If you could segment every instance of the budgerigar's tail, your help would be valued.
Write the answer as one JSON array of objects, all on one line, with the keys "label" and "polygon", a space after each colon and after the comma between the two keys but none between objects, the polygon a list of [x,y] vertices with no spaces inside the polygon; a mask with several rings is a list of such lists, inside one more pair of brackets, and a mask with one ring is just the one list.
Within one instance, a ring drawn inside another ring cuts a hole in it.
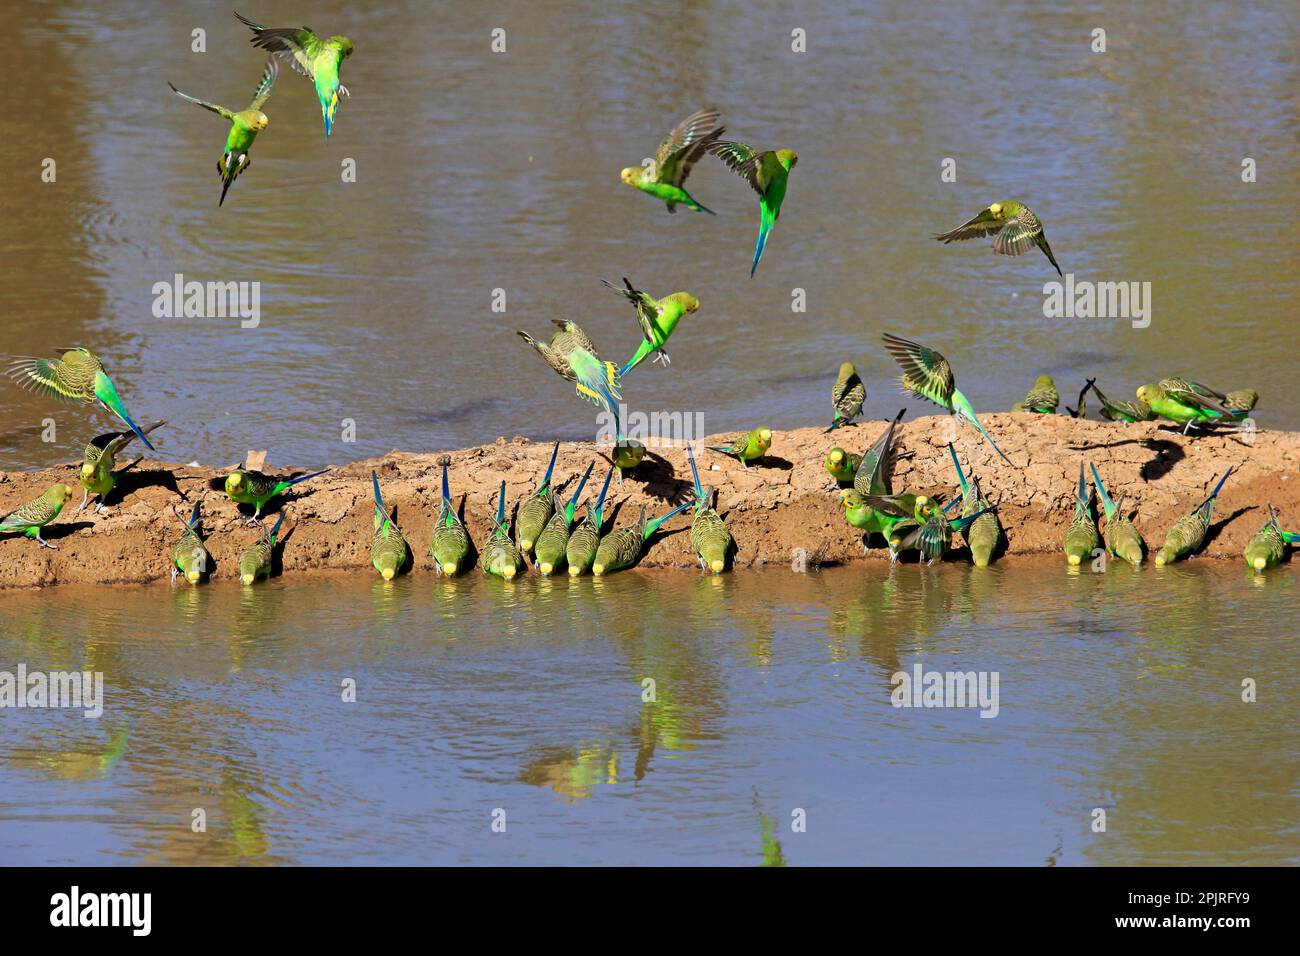
[{"label": "budgerigar's tail", "polygon": [[959,483],[963,496],[967,493],[969,485],[960,465],[954,449],[953,444],[949,441],[948,446],[957,475]]},{"label": "budgerigar's tail", "polygon": [[960,416],[964,420],[968,421],[994,449],[1001,458],[1009,464],[1013,464],[1010,460],[1002,451],[984,427],[973,414],[968,414],[963,411]]},{"label": "budgerigar's tail", "polygon": [[758,265],[763,255],[767,239],[775,220],[775,215],[770,208],[764,203],[761,207],[760,229],[757,240],[751,270],[751,278],[755,273]]},{"label": "budgerigar's tail", "polygon": [[1094,464],[1089,463],[1089,467],[1106,515],[1108,521],[1118,511],[1118,507],[1108,494],[1103,482]]}]

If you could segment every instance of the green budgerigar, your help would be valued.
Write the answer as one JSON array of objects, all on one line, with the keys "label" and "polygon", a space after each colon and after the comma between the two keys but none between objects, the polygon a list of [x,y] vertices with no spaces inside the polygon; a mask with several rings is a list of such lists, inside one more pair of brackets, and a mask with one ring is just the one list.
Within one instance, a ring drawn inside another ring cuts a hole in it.
[{"label": "green budgerigar", "polygon": [[729,445],[707,446],[711,450],[738,459],[744,468],[748,469],[748,463],[762,458],[770,448],[773,440],[773,431],[766,427],[759,427],[746,434],[736,437]]},{"label": "green budgerigar", "polygon": [[1154,384],[1146,384],[1137,388],[1137,398],[1151,409],[1154,414],[1183,425],[1184,435],[1194,425],[1212,425],[1227,422],[1239,422],[1247,417],[1247,409],[1231,409],[1225,405],[1226,395],[1199,383],[1188,380],[1169,378]]},{"label": "green budgerigar", "polygon": [[725,128],[717,125],[720,115],[718,109],[704,108],[693,113],[676,126],[662,141],[652,162],[644,165],[624,168],[620,174],[621,181],[665,202],[668,211],[673,214],[678,203],[692,210],[709,213],[714,212],[696,201],[684,188],[684,183],[695,163],[702,157],[709,146],[721,136]]},{"label": "green budgerigar", "polygon": [[1039,375],[1024,400],[1011,408],[1011,412],[1024,412],[1040,414],[1055,414],[1059,405],[1060,397],[1051,375]]},{"label": "green budgerigar", "polygon": [[[105,509],[108,497],[116,486],[121,475],[142,460],[137,458],[120,469],[115,469],[115,456],[135,438],[134,432],[128,430],[97,436],[85,447],[79,480],[83,488],[83,499],[76,511],[84,510],[91,494],[98,496],[94,512],[99,513]],[[142,428],[142,433],[146,435],[166,423],[157,421]]]},{"label": "green budgerigar", "polygon": [[824,431],[829,432],[851,423],[861,412],[866,396],[866,390],[852,362],[845,362],[841,364],[831,395],[834,412],[832,424]]},{"label": "green budgerigar", "polygon": [[616,426],[619,419],[618,405],[621,399],[620,378],[617,366],[601,359],[589,337],[576,323],[568,320],[552,320],[558,328],[549,345],[537,342],[527,332],[517,331],[518,335],[538,352],[557,373],[574,384],[579,396],[602,407],[615,418]]},{"label": "green budgerigar", "polygon": [[723,572],[734,542],[724,520],[715,508],[714,497],[717,491],[702,486],[692,448],[688,442],[687,454],[692,474],[694,515],[690,532],[690,539],[700,561],[701,567],[715,574]]},{"label": "green budgerigar", "polygon": [[852,485],[861,463],[861,456],[848,452],[836,446],[829,451],[824,461],[824,466],[826,470],[836,482],[842,485]]},{"label": "green budgerigar", "polygon": [[238,176],[251,165],[250,151],[258,134],[268,126],[270,120],[261,109],[271,94],[279,69],[272,57],[267,63],[252,100],[247,108],[236,112],[219,105],[196,98],[182,92],[169,82],[169,86],[176,94],[189,102],[215,113],[231,123],[221,159],[217,162],[217,170],[222,181],[222,189],[218,205],[223,205],[228,190]]},{"label": "green budgerigar", "polygon": [[1286,545],[1300,544],[1300,533],[1285,532],[1282,528],[1279,515],[1273,504],[1268,504],[1269,519],[1260,530],[1250,539],[1243,552],[1247,564],[1256,571],[1263,571],[1273,567],[1281,562],[1285,554]]},{"label": "green budgerigar", "polygon": [[606,478],[599,496],[593,505],[589,503],[585,517],[572,531],[566,544],[566,560],[569,576],[574,577],[579,576],[589,569],[593,562],[601,539],[603,526],[603,509],[610,483],[616,468],[612,466]]},{"label": "green budgerigar", "polygon": [[184,522],[185,531],[172,549],[170,555],[172,564],[171,579],[173,583],[178,574],[183,574],[187,582],[193,585],[199,584],[207,573],[211,565],[211,557],[203,543],[200,525],[200,515],[202,500],[195,501],[189,520]]},{"label": "green budgerigar", "polygon": [[620,436],[611,449],[610,455],[604,457],[615,466],[615,473],[620,485],[626,473],[634,472],[644,459],[647,450],[644,444],[638,440]]},{"label": "green budgerigar", "polygon": [[891,493],[890,478],[895,449],[894,445],[901,420],[905,415],[906,409],[900,409],[896,417],[864,454],[854,476],[854,488],[861,494],[887,495]]},{"label": "green budgerigar", "polygon": [[1059,274],[1063,275],[1047,241],[1042,223],[1028,207],[1016,200],[1004,200],[991,204],[971,219],[951,231],[933,237],[944,244],[992,235],[994,253],[1017,257],[1036,245],[1045,255]]},{"label": "green budgerigar", "polygon": [[1079,566],[1085,558],[1091,557],[1100,544],[1099,538],[1091,511],[1091,499],[1086,482],[1084,464],[1081,460],[1080,465],[1074,515],[1068,527],[1063,540],[1063,549],[1070,566]]},{"label": "green budgerigar", "polygon": [[253,31],[252,44],[287,60],[295,70],[312,81],[321,109],[326,137],[330,136],[340,96],[350,96],[349,91],[340,81],[341,63],[353,53],[354,45],[346,35],[334,35],[323,40],[308,27],[290,28],[269,28],[243,17],[236,12],[235,16]]},{"label": "green budgerigar", "polygon": [[23,504],[14,510],[0,517],[0,534],[16,532],[33,539],[42,547],[57,550],[56,545],[43,539],[40,531],[58,517],[67,501],[73,497],[74,491],[70,486],[60,483],[52,486],[39,497]]},{"label": "green budgerigar", "polygon": [[605,285],[628,300],[634,307],[643,339],[633,355],[619,372],[620,377],[625,375],[653,353],[655,361],[660,361],[666,366],[671,360],[663,347],[683,316],[698,310],[700,302],[689,292],[676,292],[657,300],[634,287],[628,278],[623,277],[623,289],[603,279]]},{"label": "green budgerigar", "polygon": [[451,500],[448,475],[450,456],[442,455],[439,460],[442,470],[442,492],[440,510],[433,532],[431,548],[437,570],[440,574],[455,575],[459,570],[463,570],[471,548],[470,538]]},{"label": "green budgerigar", "polygon": [[655,533],[663,523],[692,506],[693,501],[686,501],[659,518],[647,521],[645,515],[645,506],[641,507],[637,523],[632,527],[620,529],[612,532],[600,541],[592,566],[593,575],[600,576],[608,572],[622,570],[635,564],[641,554],[645,541]]},{"label": "green budgerigar", "polygon": [[13,357],[7,372],[21,387],[38,394],[74,404],[91,404],[97,402],[125,423],[147,448],[154,450],[153,445],[130,417],[112,381],[106,373],[98,356],[87,348],[60,349],[60,357],[53,359],[26,357]]},{"label": "green budgerigar", "polygon": [[574,515],[578,501],[594,466],[592,461],[581,477],[573,493],[563,507],[555,511],[536,540],[534,551],[536,567],[541,574],[545,576],[550,574],[564,563]]},{"label": "green budgerigar", "polygon": [[962,498],[962,517],[978,515],[963,533],[974,564],[978,567],[987,567],[990,562],[1002,536],[1002,530],[995,511],[990,503],[982,494],[978,480],[972,475],[969,480],[961,468],[954,446],[949,442],[948,447],[957,476]]},{"label": "green budgerigar", "polygon": [[964,517],[949,520],[945,510],[932,503],[926,509],[921,524],[900,540],[891,535],[891,557],[895,557],[900,552],[914,548],[920,552],[927,565],[931,565],[942,557],[951,546],[953,532],[967,532],[974,523],[992,514],[993,508],[987,507]]},{"label": "green budgerigar", "polygon": [[760,229],[751,266],[752,278],[763,255],[768,236],[781,211],[787,188],[789,175],[798,160],[797,153],[792,149],[759,150],[742,143],[715,140],[709,144],[708,151],[748,182],[760,198]]},{"label": "green budgerigar", "polygon": [[224,483],[224,489],[229,498],[238,504],[251,505],[255,508],[254,515],[245,522],[252,525],[260,521],[261,511],[271,500],[298,484],[327,473],[329,468],[307,474],[284,476],[268,476],[259,471],[245,470],[242,465],[227,476]]},{"label": "green budgerigar", "polygon": [[1188,556],[1200,548],[1210,526],[1214,505],[1220,490],[1234,469],[1230,467],[1220,479],[1209,496],[1190,512],[1177,520],[1167,533],[1165,543],[1155,556],[1155,565],[1163,565],[1170,564]]},{"label": "green budgerigar", "polygon": [[282,510],[269,533],[263,526],[257,541],[242,552],[237,563],[239,576],[243,585],[253,585],[257,580],[270,576],[273,564],[274,551],[285,515]]},{"label": "green budgerigar", "polygon": [[1145,402],[1140,399],[1136,402],[1111,401],[1105,395],[1095,384],[1095,379],[1090,379],[1091,389],[1101,403],[1102,407],[1101,415],[1107,420],[1128,423],[1149,421],[1155,418],[1155,414]]},{"label": "green budgerigar", "polygon": [[948,361],[938,352],[906,339],[886,333],[883,337],[887,350],[902,369],[901,385],[905,391],[909,391],[944,408],[960,420],[972,425],[1005,462],[1012,464],[979,421],[970,402],[955,385],[955,376]]},{"label": "green budgerigar", "polygon": [[372,471],[372,490],[374,502],[373,513],[373,533],[370,544],[370,552],[373,565],[385,581],[391,581],[401,570],[406,563],[409,553],[409,547],[391,512],[384,504],[376,471]]},{"label": "green budgerigar", "polygon": [[550,519],[555,512],[555,497],[551,482],[559,446],[558,440],[554,445],[548,468],[537,488],[528,495],[516,512],[515,527],[517,545],[521,554],[530,556],[535,542]]},{"label": "green budgerigar", "polygon": [[1122,499],[1118,504],[1111,499],[1095,466],[1089,463],[1095,487],[1101,500],[1107,524],[1104,539],[1107,551],[1135,566],[1142,564],[1145,548],[1145,544],[1139,531],[1122,509]]},{"label": "green budgerigar", "polygon": [[508,523],[506,518],[505,481],[500,484],[496,517],[491,534],[483,549],[481,562],[484,573],[510,580],[517,575],[523,566],[523,561],[514,543],[510,537]]}]

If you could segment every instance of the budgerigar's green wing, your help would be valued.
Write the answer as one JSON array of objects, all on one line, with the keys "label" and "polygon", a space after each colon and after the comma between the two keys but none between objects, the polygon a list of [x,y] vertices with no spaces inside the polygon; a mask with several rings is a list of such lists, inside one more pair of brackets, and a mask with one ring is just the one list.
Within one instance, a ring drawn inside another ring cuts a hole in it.
[{"label": "budgerigar's green wing", "polygon": [[706,108],[692,114],[675,127],[661,143],[655,155],[657,181],[680,187],[687,177],[692,167],[703,154],[709,142],[722,132],[722,128],[716,126],[720,113],[716,109]]},{"label": "budgerigar's green wing", "polygon": [[951,409],[955,381],[950,365],[939,352],[900,337],[885,333],[883,337],[888,351],[903,370],[903,382],[906,387],[944,407]]},{"label": "budgerigar's green wing", "polygon": [[709,150],[735,172],[747,181],[760,197],[764,197],[776,171],[785,172],[773,150],[759,151],[746,144],[723,141],[714,141],[709,146]]},{"label": "budgerigar's green wing", "polygon": [[947,244],[956,241],[963,241],[975,238],[980,238],[996,232],[1003,228],[1002,224],[987,207],[980,214],[948,232],[934,237],[934,238]]},{"label": "budgerigar's green wing", "polygon": [[172,84],[168,80],[168,86],[180,97],[196,105],[213,112],[228,120],[233,121],[235,115],[231,110],[216,104],[191,96],[180,91]]},{"label": "budgerigar's green wing", "polygon": [[295,70],[313,79],[313,61],[323,51],[324,43],[309,27],[291,28],[267,28],[236,13],[236,18],[254,31],[253,45],[281,55],[290,61]]},{"label": "budgerigar's green wing", "polygon": [[1180,379],[1165,379],[1160,381],[1159,386],[1168,396],[1176,401],[1194,408],[1206,408],[1226,414],[1232,413],[1222,403],[1226,399],[1225,395],[1199,383]]},{"label": "budgerigar's green wing", "polygon": [[1004,225],[995,235],[993,241],[993,248],[996,253],[1011,256],[1018,256],[1035,246],[1037,238],[1042,231],[1042,227],[1034,215],[1027,209],[1023,209],[1018,215],[1007,219]]},{"label": "budgerigar's green wing", "polygon": [[249,105],[247,110],[260,110],[271,94],[273,87],[278,76],[278,65],[274,57],[270,57],[266,64],[253,98]]}]

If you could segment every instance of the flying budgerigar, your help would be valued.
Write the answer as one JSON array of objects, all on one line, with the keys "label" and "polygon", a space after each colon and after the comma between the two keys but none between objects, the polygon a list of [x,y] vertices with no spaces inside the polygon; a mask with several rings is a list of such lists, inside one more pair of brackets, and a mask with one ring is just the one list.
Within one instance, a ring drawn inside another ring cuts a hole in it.
[{"label": "flying budgerigar", "polygon": [[603,506],[616,468],[612,466],[603,484],[601,492],[594,504],[589,504],[584,518],[572,531],[566,544],[566,552],[565,556],[569,575],[573,577],[580,576],[591,567],[601,538],[603,526]]},{"label": "flying budgerigar", "polygon": [[35,540],[41,547],[57,550],[56,545],[43,539],[40,531],[58,517],[67,501],[73,497],[74,491],[70,486],[61,483],[52,486],[39,497],[20,506],[14,510],[0,517],[0,534],[17,532]]},{"label": "flying budgerigar", "polygon": [[993,235],[993,249],[995,253],[1011,256],[1019,256],[1035,245],[1041,249],[1059,274],[1063,275],[1047,241],[1042,223],[1028,207],[1015,200],[1004,200],[990,205],[969,221],[946,233],[933,237],[945,244]]},{"label": "flying budgerigar", "polygon": [[751,266],[752,278],[762,257],[769,233],[779,216],[786,192],[789,174],[798,161],[796,151],[789,149],[760,151],[741,143],[717,140],[709,144],[708,150],[749,183],[760,198],[760,229]]},{"label": "flying budgerigar", "polygon": [[674,214],[676,204],[681,204],[692,210],[713,214],[711,210],[698,203],[684,188],[684,183],[692,168],[708,148],[726,130],[717,124],[720,114],[716,109],[706,108],[693,113],[676,126],[662,141],[651,164],[624,168],[619,175],[623,183],[637,188],[665,202],[669,212]]},{"label": "flying budgerigar", "polygon": [[824,431],[829,432],[851,423],[861,412],[866,396],[865,388],[852,362],[843,362],[841,366],[831,394],[834,412],[832,424]]},{"label": "flying budgerigar", "polygon": [[372,471],[373,521],[373,533],[370,544],[372,564],[385,581],[391,581],[401,570],[406,563],[409,553],[409,547],[390,510],[384,504],[376,471]]},{"label": "flying budgerigar", "polygon": [[553,514],[537,538],[534,547],[534,556],[537,569],[545,577],[564,564],[574,515],[579,499],[593,469],[595,462],[591,462],[587,467],[568,501]]},{"label": "flying budgerigar", "polygon": [[603,456],[615,466],[615,473],[621,485],[625,474],[635,471],[644,459],[646,452],[646,447],[641,441],[620,435],[611,449],[609,456]]},{"label": "flying budgerigar", "polygon": [[894,446],[901,420],[905,415],[906,409],[900,409],[896,417],[864,454],[854,476],[854,487],[860,494],[887,495],[891,493],[890,480],[890,472],[894,456]]},{"label": "flying budgerigar", "polygon": [[598,577],[608,572],[621,570],[634,564],[640,556],[645,542],[668,520],[692,506],[693,501],[688,500],[657,519],[646,521],[645,506],[641,507],[637,523],[633,526],[612,532],[600,541],[592,567],[593,575]]},{"label": "flying budgerigar", "polygon": [[269,121],[262,107],[271,94],[279,69],[272,57],[267,63],[249,107],[237,112],[183,93],[169,82],[169,87],[183,99],[217,114],[231,123],[222,157],[217,164],[217,170],[223,184],[218,206],[223,204],[228,190],[238,176],[252,164],[249,153],[258,134],[266,128]]},{"label": "flying budgerigar", "polygon": [[272,499],[282,494],[293,486],[326,473],[329,469],[306,474],[279,477],[266,475],[259,471],[245,470],[242,465],[227,476],[224,483],[224,489],[229,498],[238,504],[251,505],[255,508],[254,515],[245,522],[250,524],[259,523],[262,509]]},{"label": "flying budgerigar", "polygon": [[1202,544],[1210,526],[1214,504],[1223,485],[1235,468],[1230,467],[1220,479],[1210,494],[1192,511],[1178,519],[1167,533],[1165,543],[1155,556],[1155,565],[1164,565],[1173,563],[1195,552]]},{"label": "flying budgerigar", "polygon": [[285,515],[283,511],[278,515],[276,522],[269,531],[262,526],[258,540],[243,551],[239,557],[237,565],[240,579],[243,585],[253,585],[258,579],[270,576],[272,570],[274,551]]},{"label": "flying budgerigar", "polygon": [[151,450],[155,450],[153,445],[130,417],[112,381],[106,373],[98,356],[87,348],[60,349],[60,358],[50,359],[14,356],[7,373],[22,387],[30,391],[69,403],[88,404],[96,402],[119,418]]},{"label": "flying budgerigar", "polygon": [[1070,566],[1078,566],[1098,548],[1100,541],[1091,512],[1091,498],[1086,484],[1084,464],[1081,460],[1080,465],[1074,515],[1063,538],[1063,549]]},{"label": "flying budgerigar", "polygon": [[1141,385],[1137,390],[1137,398],[1148,406],[1154,414],[1183,425],[1184,434],[1195,425],[1210,425],[1239,422],[1246,418],[1249,410],[1241,408],[1229,408],[1225,403],[1226,395],[1199,383],[1185,379],[1169,378],[1154,384]]},{"label": "flying budgerigar", "polygon": [[1145,544],[1139,531],[1126,514],[1121,510],[1122,500],[1118,503],[1111,499],[1095,465],[1089,464],[1095,487],[1101,500],[1106,520],[1104,540],[1108,552],[1135,566],[1140,565],[1143,560]]},{"label": "flying budgerigar", "polygon": [[726,524],[718,512],[714,502],[715,490],[701,486],[700,479],[691,444],[687,442],[687,454],[692,474],[694,515],[690,531],[690,539],[700,561],[701,567],[717,575],[725,570],[727,560],[734,543]]},{"label": "flying budgerigar", "polygon": [[602,407],[618,421],[618,404],[621,399],[619,370],[614,363],[603,361],[586,333],[574,322],[567,320],[551,320],[559,328],[548,345],[537,342],[527,332],[517,331],[518,335],[538,352],[557,373],[574,384],[579,396]]},{"label": "flying budgerigar", "polygon": [[683,315],[699,310],[699,301],[688,292],[676,292],[657,300],[634,287],[628,278],[623,277],[624,289],[602,279],[605,285],[628,300],[634,307],[643,340],[633,355],[618,373],[623,377],[653,352],[655,357],[652,361],[661,361],[665,366],[671,361],[663,347]]},{"label": "flying budgerigar", "polygon": [[340,95],[349,96],[349,91],[340,81],[339,73],[342,61],[352,54],[354,47],[348,36],[334,35],[322,41],[309,27],[289,28],[269,28],[245,18],[236,12],[235,16],[253,31],[252,44],[286,59],[294,69],[313,82],[322,113],[326,137],[330,136]]},{"label": "flying budgerigar", "polygon": [[1102,405],[1101,416],[1110,421],[1118,421],[1128,423],[1140,422],[1153,420],[1156,416],[1147,404],[1140,399],[1136,402],[1111,401],[1105,395],[1095,384],[1095,379],[1091,379],[1091,388]]},{"label": "flying budgerigar", "polygon": [[178,574],[184,575],[188,583],[195,586],[201,582],[211,566],[211,558],[203,542],[200,527],[200,515],[202,500],[195,501],[189,521],[184,521],[185,531],[172,549],[170,555],[172,566],[170,579],[174,582]]},{"label": "flying budgerigar", "polygon": [[464,563],[469,554],[471,544],[469,536],[451,500],[448,475],[450,456],[444,455],[438,460],[442,470],[442,492],[440,510],[433,532],[431,548],[436,568],[440,574],[453,575],[464,568]]},{"label": "flying budgerigar", "polygon": [[1059,393],[1051,375],[1039,375],[1024,400],[1011,408],[1011,412],[1024,412],[1040,414],[1055,414],[1060,401]]},{"label": "flying budgerigar", "polygon": [[509,580],[516,576],[523,566],[523,561],[514,543],[510,537],[506,513],[506,488],[504,479],[500,486],[496,516],[490,536],[483,549],[481,563],[484,573],[504,578]]},{"label": "flying budgerigar", "polygon": [[518,549],[522,555],[530,555],[535,542],[555,511],[555,497],[551,482],[560,442],[556,441],[554,445],[548,467],[537,488],[528,495],[517,511],[515,521],[515,529]]},{"label": "flying budgerigar", "polygon": [[972,475],[969,480],[961,467],[953,443],[947,443],[962,494],[962,518],[984,513],[975,519],[963,533],[974,564],[978,567],[988,567],[1002,535],[1002,529],[990,502],[982,495],[978,480]]},{"label": "flying budgerigar", "polygon": [[944,408],[958,418],[971,424],[989,443],[1005,462],[1012,464],[979,421],[970,402],[955,385],[955,377],[947,360],[938,352],[906,339],[886,333],[883,337],[887,350],[903,370],[901,381],[903,388]]},{"label": "flying budgerigar", "polygon": [[770,448],[773,440],[773,431],[767,427],[760,427],[737,437],[728,445],[706,446],[711,450],[730,456],[739,460],[744,468],[748,470],[748,462],[762,458]]},{"label": "flying budgerigar", "polygon": [[[114,490],[121,475],[142,460],[137,458],[120,469],[115,469],[115,456],[135,438],[135,433],[129,430],[97,436],[85,447],[79,479],[83,489],[83,500],[77,509],[78,513],[85,508],[92,493],[98,497],[94,511],[98,514],[104,510],[109,494]],[[142,428],[142,433],[147,435],[166,422],[157,421]]]}]

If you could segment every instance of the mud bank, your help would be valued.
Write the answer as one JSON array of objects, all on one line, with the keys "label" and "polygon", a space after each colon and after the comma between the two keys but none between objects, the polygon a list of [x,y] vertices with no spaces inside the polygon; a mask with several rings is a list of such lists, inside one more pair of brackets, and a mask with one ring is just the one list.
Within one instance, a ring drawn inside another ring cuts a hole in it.
[{"label": "mud bank", "polygon": [[[1219,499],[1207,543],[1198,558],[1240,559],[1241,549],[1267,518],[1266,502],[1279,508],[1286,529],[1300,528],[1300,434],[1289,432],[1187,437],[1153,423],[1125,425],[1048,416],[989,414],[982,419],[1016,467],[1008,466],[966,428],[956,432],[958,452],[998,507],[1009,556],[1056,552],[1073,508],[1073,491],[1081,457],[1096,463],[1113,497],[1124,496],[1148,544],[1158,547],[1169,525],[1206,496],[1216,475],[1236,466]],[[182,529],[176,513],[203,496],[203,528],[215,565],[212,578],[234,580],[237,556],[256,536],[232,502],[216,488],[228,469],[190,467],[146,460],[126,476],[107,514],[65,512],[44,534],[59,550],[43,549],[17,534],[0,537],[0,587],[28,587],[70,583],[135,584],[167,579],[170,552]],[[768,458],[748,469],[717,453],[705,452],[702,481],[719,489],[719,505],[738,544],[734,567],[790,563],[797,549],[825,563],[888,560],[882,547],[863,558],[859,533],[847,525],[821,461],[834,444],[860,454],[887,425],[873,420],[826,435],[817,427],[778,432]],[[439,454],[392,452],[379,458],[338,466],[273,503],[268,513],[287,510],[279,565],[286,574],[307,570],[370,570],[371,470],[379,472],[384,494],[414,551],[414,574],[433,573],[427,550],[440,496]],[[451,489],[476,544],[486,537],[495,492],[504,478],[510,506],[536,485],[549,459],[550,443],[500,438],[493,444],[451,452]],[[643,503],[654,517],[683,500],[691,485],[684,449],[652,449],[637,472],[611,487],[608,509],[618,526],[633,522]],[[951,497],[955,479],[945,446],[954,429],[946,416],[903,420],[893,487]],[[0,473],[0,514],[10,510],[60,480],[76,487],[76,462],[36,472]],[[669,521],[641,560],[642,568],[697,567],[687,533],[689,516]],[[596,453],[591,445],[563,444],[555,472],[562,496]],[[599,461],[587,490],[596,495],[607,465]],[[965,560],[965,551],[956,551],[948,560]]]}]

